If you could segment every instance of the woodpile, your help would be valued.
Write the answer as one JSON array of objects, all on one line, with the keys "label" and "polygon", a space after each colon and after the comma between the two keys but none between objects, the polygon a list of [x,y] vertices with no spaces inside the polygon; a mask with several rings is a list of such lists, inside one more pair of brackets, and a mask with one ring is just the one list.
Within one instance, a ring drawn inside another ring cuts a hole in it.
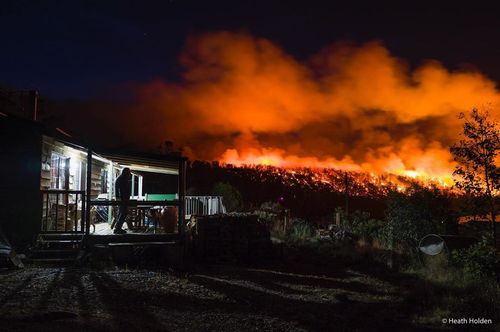
[{"label": "woodpile", "polygon": [[157,212],[156,216],[158,219],[158,223],[165,233],[173,233],[177,231],[177,222],[179,219],[177,209],[176,207],[165,207]]},{"label": "woodpile", "polygon": [[270,234],[265,225],[259,221],[257,215],[240,213],[236,214],[230,214],[194,217],[190,222],[194,249],[197,257],[205,261],[212,262],[238,262],[261,258],[269,256],[272,251],[272,246],[270,238]]}]

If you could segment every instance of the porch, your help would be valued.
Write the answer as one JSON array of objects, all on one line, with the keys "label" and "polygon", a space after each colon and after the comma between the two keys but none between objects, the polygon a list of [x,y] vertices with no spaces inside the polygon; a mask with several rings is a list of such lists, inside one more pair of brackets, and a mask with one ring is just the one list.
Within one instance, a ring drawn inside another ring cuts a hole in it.
[{"label": "porch", "polygon": [[[41,182],[42,214],[39,234],[35,253],[42,257],[50,253],[54,257],[76,257],[82,248],[100,257],[134,257],[140,261],[143,257],[136,254],[146,252],[149,257],[182,257],[185,222],[193,215],[206,215],[221,214],[226,212],[220,196],[186,196],[186,159],[178,155],[170,156],[112,151],[94,151],[63,140],[43,136]],[[130,183],[131,193],[129,200],[121,201],[116,198],[115,182],[120,173],[125,167],[131,170]],[[114,234],[113,230],[118,214],[119,206],[127,206],[128,214],[124,224],[127,234]]]},{"label": "porch", "polygon": [[[42,199],[41,233],[77,233],[87,235],[94,231],[96,225],[105,223],[109,227],[100,226],[99,232],[93,235],[110,235],[108,231],[117,218],[118,205],[126,205],[129,211],[126,222],[130,228],[146,234],[154,224],[153,233],[183,233],[185,217],[185,167],[186,159],[178,155],[160,155],[114,151],[94,151],[64,140],[43,136],[42,141],[42,161],[40,186]],[[120,202],[116,197],[114,185],[117,177],[124,168],[130,169],[129,187],[132,191],[129,200]]]}]

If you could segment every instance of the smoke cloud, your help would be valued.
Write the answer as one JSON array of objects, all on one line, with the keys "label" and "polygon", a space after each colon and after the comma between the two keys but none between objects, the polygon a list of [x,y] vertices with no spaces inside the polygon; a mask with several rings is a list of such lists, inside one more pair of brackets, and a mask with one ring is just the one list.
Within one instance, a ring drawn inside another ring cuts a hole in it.
[{"label": "smoke cloud", "polygon": [[[449,176],[453,168],[448,148],[459,136],[461,125],[457,118],[458,112],[466,112],[473,107],[488,106],[493,115],[498,115],[500,95],[494,82],[478,72],[466,71],[450,71],[436,61],[428,61],[411,70],[404,60],[393,56],[379,41],[358,45],[343,43],[327,47],[307,61],[298,61],[270,41],[243,33],[219,32],[200,35],[189,38],[179,59],[184,69],[180,83],[171,83],[160,80],[129,86],[130,102],[119,108],[120,128],[127,134],[122,140],[144,146],[156,146],[162,141],[171,140],[191,158],[222,161],[236,163],[256,163],[286,166],[332,167],[373,172],[387,172],[435,177]],[[102,104],[98,111],[106,113]]]}]

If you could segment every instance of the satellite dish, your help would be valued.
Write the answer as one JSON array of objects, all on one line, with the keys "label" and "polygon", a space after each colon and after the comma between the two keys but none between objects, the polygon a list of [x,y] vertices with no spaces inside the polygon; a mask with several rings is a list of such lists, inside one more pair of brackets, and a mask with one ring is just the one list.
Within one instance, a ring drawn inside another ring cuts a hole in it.
[{"label": "satellite dish", "polygon": [[428,234],[421,239],[419,243],[418,249],[423,253],[428,255],[433,256],[437,255],[441,253],[445,247],[445,243],[442,237],[439,236],[435,234]]},{"label": "satellite dish", "polygon": [[441,236],[434,234],[428,234],[421,239],[418,245],[418,256],[420,261],[423,266],[432,271],[436,270],[439,271],[439,268],[447,265],[448,259],[448,249],[444,240]]}]

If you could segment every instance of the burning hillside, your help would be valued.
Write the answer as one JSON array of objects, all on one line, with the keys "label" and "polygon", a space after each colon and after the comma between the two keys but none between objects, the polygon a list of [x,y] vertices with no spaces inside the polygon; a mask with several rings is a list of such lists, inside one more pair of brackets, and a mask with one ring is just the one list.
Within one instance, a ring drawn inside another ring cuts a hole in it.
[{"label": "burning hillside", "polygon": [[365,172],[345,171],[328,168],[288,168],[260,165],[245,165],[237,166],[226,164],[195,161],[190,164],[188,183],[188,192],[192,195],[205,195],[211,193],[216,183],[220,182],[229,183],[241,192],[246,208],[254,208],[265,202],[278,202],[284,206],[293,209],[295,214],[312,218],[320,218],[331,214],[334,208],[340,206],[345,206],[345,192],[347,187],[350,209],[367,211],[381,218],[386,207],[385,202],[388,195],[391,191],[405,192],[414,183],[428,187],[443,187],[438,181],[423,181],[408,177],[390,174],[376,175]]},{"label": "burning hillside", "polygon": [[386,196],[392,191],[405,192],[411,185],[415,184],[430,188],[439,188],[443,190],[449,189],[449,186],[438,178],[432,179],[421,177],[416,178],[402,175],[396,175],[387,173],[380,175],[365,172],[351,171],[345,171],[329,168],[287,168],[265,165],[244,165],[237,167],[230,165],[223,165],[229,172],[240,173],[252,173],[252,180],[258,183],[267,183],[278,182],[289,188],[299,188],[303,191],[330,191],[336,193],[345,193],[346,189],[349,196],[360,197],[381,198]]},{"label": "burning hillside", "polygon": [[[335,179],[341,174],[347,174],[354,182],[371,184],[381,188],[384,193],[386,189],[403,191],[409,183],[415,182],[425,186],[435,186],[443,188],[450,188],[453,184],[453,180],[451,176],[451,169],[448,174],[445,170],[436,173],[434,172],[429,173],[429,167],[420,167],[417,169],[408,170],[402,166],[375,171],[370,165],[358,165],[352,162],[339,162],[335,160],[328,159],[321,161],[314,157],[308,157],[286,156],[282,150],[274,151],[267,149],[260,151],[248,151],[240,156],[237,150],[232,149],[226,151],[222,157],[223,162],[233,165],[240,166],[247,166],[251,167],[256,165],[265,166],[273,166],[285,173],[294,174],[299,174],[305,171],[316,174],[311,180],[317,179],[327,183],[336,183]],[[431,158],[427,161],[432,162]]]},{"label": "burning hillside", "polygon": [[[392,191],[405,192],[411,185],[415,184],[425,187],[447,190],[448,186],[437,179],[433,180],[389,174],[377,175],[365,172],[345,171],[328,168],[288,168],[260,165],[244,165],[236,167],[230,164],[219,164],[213,165],[206,163],[194,162],[190,171],[201,174],[211,185],[215,181],[225,181],[236,184],[239,188],[244,190],[251,182],[257,186],[269,186],[279,187],[275,198],[282,196],[278,192],[327,192],[335,194],[344,194],[347,188],[349,197],[360,197],[377,199],[386,197]],[[262,195],[263,189],[258,189],[254,191]]]}]

